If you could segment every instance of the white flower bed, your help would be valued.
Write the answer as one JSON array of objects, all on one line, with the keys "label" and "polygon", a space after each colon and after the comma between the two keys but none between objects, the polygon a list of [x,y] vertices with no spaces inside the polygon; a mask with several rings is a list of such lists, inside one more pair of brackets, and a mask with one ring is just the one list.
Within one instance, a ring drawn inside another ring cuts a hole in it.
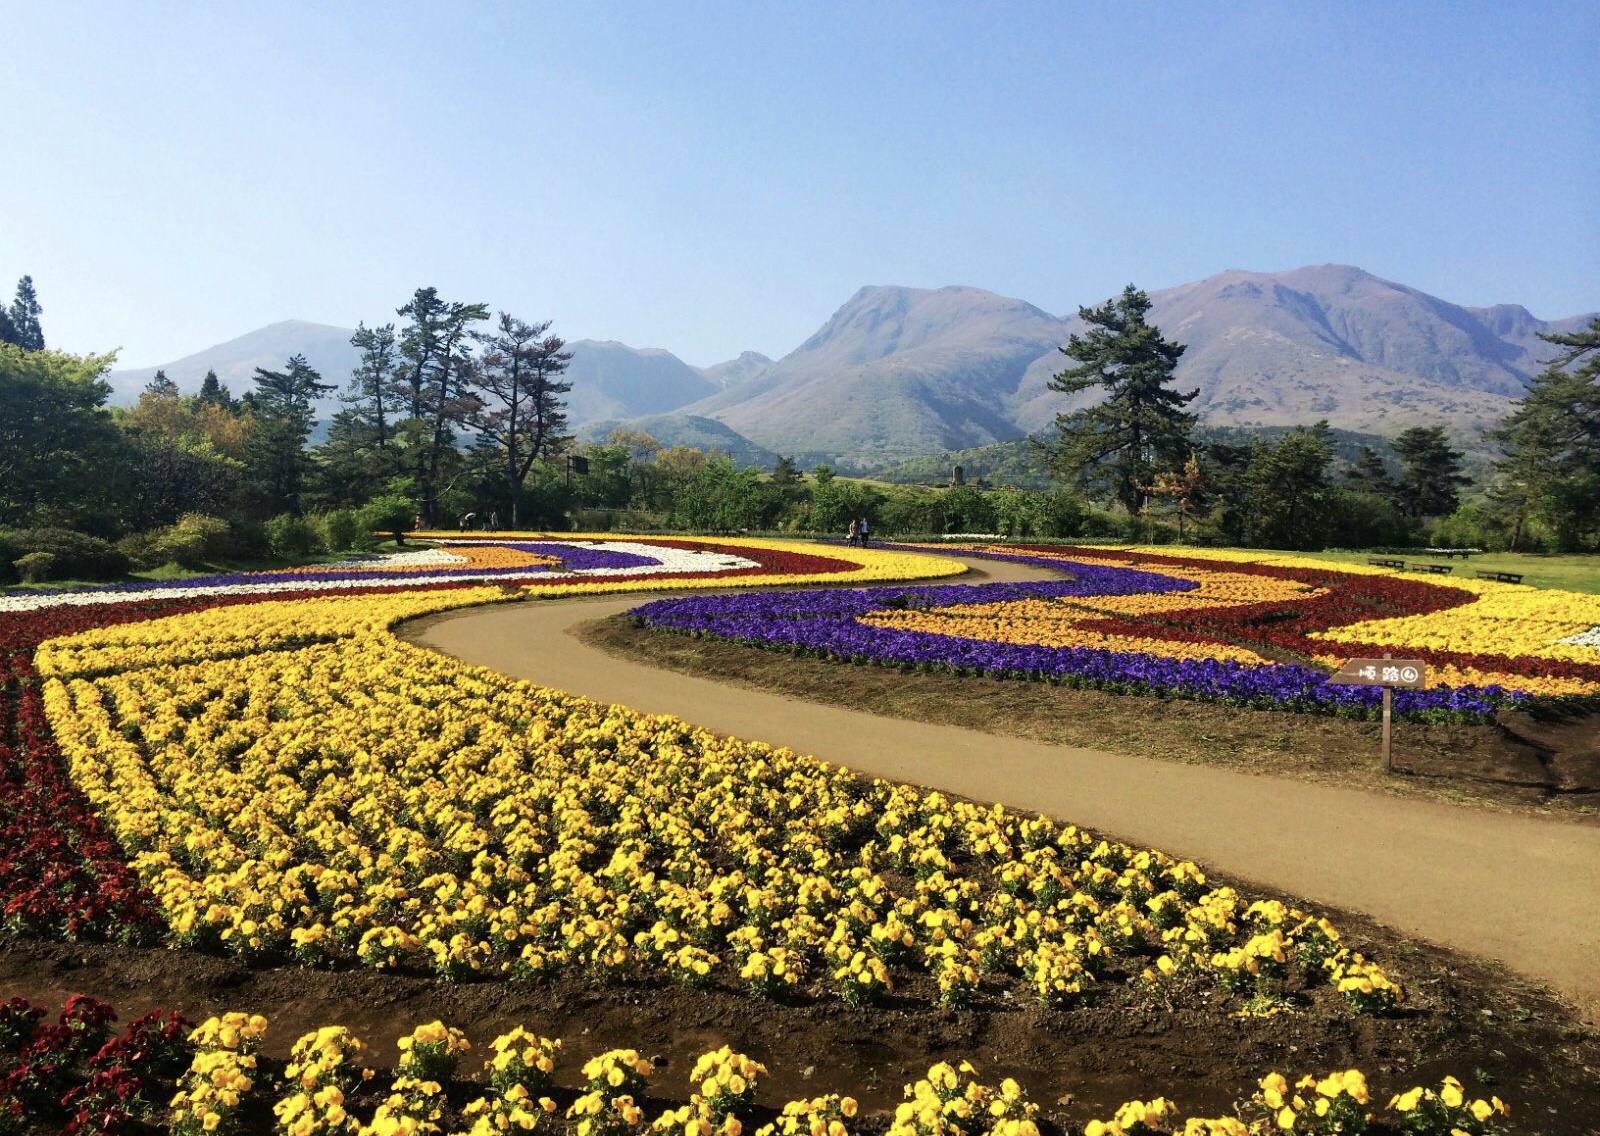
[{"label": "white flower bed", "polygon": [[[0,612],[24,612],[56,607],[198,598],[208,596],[317,591],[354,591],[385,587],[423,586],[450,583],[477,583],[516,580],[542,583],[579,579],[623,578],[631,576],[670,574],[711,574],[758,567],[757,562],[724,553],[663,547],[633,542],[570,542],[565,543],[596,550],[623,552],[652,559],[652,563],[634,566],[566,571],[556,569],[518,574],[495,569],[467,572],[424,571],[428,569],[466,563],[466,559],[441,549],[420,550],[377,560],[328,565],[329,572],[365,568],[381,575],[318,579],[313,575],[287,575],[271,582],[223,583],[189,586],[177,583],[169,587],[40,592],[0,595]],[[417,570],[415,575],[392,575],[397,570]]]}]

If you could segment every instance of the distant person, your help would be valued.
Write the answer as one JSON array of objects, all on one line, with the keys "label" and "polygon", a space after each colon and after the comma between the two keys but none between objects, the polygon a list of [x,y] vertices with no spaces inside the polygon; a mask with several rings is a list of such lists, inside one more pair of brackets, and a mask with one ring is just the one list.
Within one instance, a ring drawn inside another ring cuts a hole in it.
[{"label": "distant person", "polygon": [[861,547],[865,548],[867,546],[870,533],[870,527],[868,519],[864,517],[859,520],[858,531],[859,543]]},{"label": "distant person", "polygon": [[499,530],[500,525],[497,510],[493,510],[489,513],[488,522],[488,531],[495,532]]},{"label": "distant person", "polygon": [[849,523],[847,530],[847,546],[855,546],[858,539],[858,521],[852,517]]},{"label": "distant person", "polygon": [[463,514],[460,520],[460,531],[465,532],[473,527],[477,516],[476,512],[468,512]]}]

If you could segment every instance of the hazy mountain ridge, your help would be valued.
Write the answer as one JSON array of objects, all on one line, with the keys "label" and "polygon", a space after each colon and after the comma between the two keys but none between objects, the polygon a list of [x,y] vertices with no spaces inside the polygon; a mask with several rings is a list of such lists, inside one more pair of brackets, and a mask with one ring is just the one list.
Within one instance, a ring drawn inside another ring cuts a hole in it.
[{"label": "hazy mountain ridge", "polygon": [[[799,346],[776,362],[752,351],[711,367],[694,368],[668,351],[593,340],[574,341],[568,418],[575,428],[596,422],[642,427],[645,417],[682,438],[710,436],[690,419],[715,419],[731,436],[721,448],[826,458],[859,468],[1014,439],[1051,427],[1056,415],[1093,400],[1094,391],[1069,399],[1048,389],[1048,379],[1070,363],[1058,350],[1082,325],[1075,313],[1061,318],[1021,300],[962,285],[933,289],[870,285],[861,289]],[[1545,322],[1515,303],[1469,309],[1346,265],[1321,265],[1270,274],[1231,269],[1206,279],[1152,292],[1151,321],[1187,348],[1178,371],[1178,387],[1199,391],[1189,408],[1209,424],[1282,426],[1326,419],[1337,428],[1391,435],[1413,424],[1443,424],[1465,439],[1501,420],[1530,377],[1557,351],[1537,335],[1582,328],[1590,314]],[[190,392],[210,366],[239,394],[249,389],[255,366],[276,368],[297,351],[342,389],[357,358],[346,329],[286,320],[165,366],[168,375]],[[156,369],[112,372],[115,402],[132,402]]]}]

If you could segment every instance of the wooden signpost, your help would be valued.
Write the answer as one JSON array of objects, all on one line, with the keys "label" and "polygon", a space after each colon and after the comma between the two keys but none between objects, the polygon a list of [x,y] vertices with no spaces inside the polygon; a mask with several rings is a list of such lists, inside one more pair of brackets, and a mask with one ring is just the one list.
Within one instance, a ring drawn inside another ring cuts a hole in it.
[{"label": "wooden signpost", "polygon": [[1394,659],[1387,655],[1381,659],[1354,659],[1347,661],[1339,671],[1327,680],[1331,683],[1357,685],[1372,685],[1382,687],[1382,745],[1384,772],[1392,772],[1391,744],[1393,688],[1423,689],[1426,685],[1426,663],[1421,659]]}]

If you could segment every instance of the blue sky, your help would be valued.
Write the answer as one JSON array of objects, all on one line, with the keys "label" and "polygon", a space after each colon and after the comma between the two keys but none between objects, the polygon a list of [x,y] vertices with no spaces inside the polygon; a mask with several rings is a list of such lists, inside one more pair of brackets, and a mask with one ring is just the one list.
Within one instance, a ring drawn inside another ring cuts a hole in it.
[{"label": "blue sky", "polygon": [[418,285],[554,325],[557,334],[663,347],[701,366],[753,349],[775,357],[793,349],[863,284],[974,285],[1065,313],[1135,283],[1152,291],[1234,268],[1274,271],[1323,262],[1349,263],[1458,303],[1520,302],[1544,319],[1600,310],[1600,97],[1591,51],[1600,34],[1600,5],[1456,3],[1171,4],[745,3],[108,3],[0,0],[0,96],[11,138],[0,171],[0,290],[26,271],[36,279],[50,344],[80,353],[122,347],[121,367],[161,364],[279,319],[384,323]]}]

